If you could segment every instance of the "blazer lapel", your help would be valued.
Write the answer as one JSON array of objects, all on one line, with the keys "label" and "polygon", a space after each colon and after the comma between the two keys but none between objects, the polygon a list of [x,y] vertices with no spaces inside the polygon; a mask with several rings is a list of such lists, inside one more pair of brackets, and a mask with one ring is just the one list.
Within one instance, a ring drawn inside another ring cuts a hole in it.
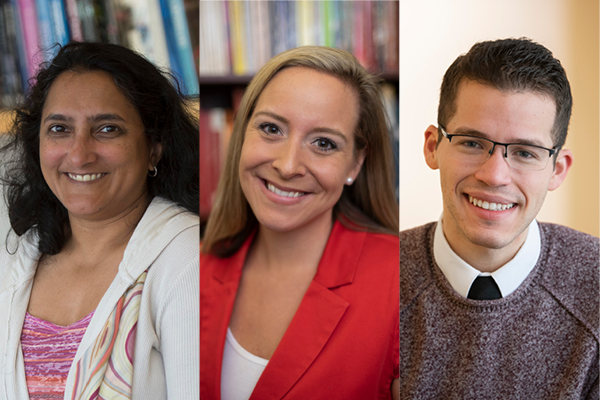
[{"label": "blazer lapel", "polygon": [[315,360],[332,335],[350,304],[330,290],[336,287],[352,283],[366,233],[349,230],[336,221],[318,267],[317,272],[287,330],[260,378],[249,400],[279,400],[291,389]]},{"label": "blazer lapel", "polygon": [[200,350],[201,380],[201,394],[211,398],[220,399],[221,377],[222,362],[227,330],[247,253],[254,235],[251,235],[237,253],[229,258],[218,260],[211,278],[210,288],[200,292],[200,318],[201,346]]}]

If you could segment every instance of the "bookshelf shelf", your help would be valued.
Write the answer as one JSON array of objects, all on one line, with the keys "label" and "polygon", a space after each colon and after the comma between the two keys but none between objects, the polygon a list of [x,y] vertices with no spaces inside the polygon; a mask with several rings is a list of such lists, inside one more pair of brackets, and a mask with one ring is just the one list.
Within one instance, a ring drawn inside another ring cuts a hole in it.
[{"label": "bookshelf shelf", "polygon": [[199,79],[200,86],[205,85],[246,85],[250,82],[254,75],[246,75],[238,76],[234,75],[212,76],[203,76],[201,75]]}]

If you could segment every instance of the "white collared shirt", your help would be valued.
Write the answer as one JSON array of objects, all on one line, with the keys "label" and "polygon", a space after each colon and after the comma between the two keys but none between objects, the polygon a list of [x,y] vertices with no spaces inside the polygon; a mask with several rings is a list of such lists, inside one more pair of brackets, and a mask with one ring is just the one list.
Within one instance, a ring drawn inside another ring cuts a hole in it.
[{"label": "white collared shirt", "polygon": [[436,229],[434,239],[434,258],[446,278],[457,293],[466,298],[473,281],[479,276],[492,276],[498,286],[503,297],[507,296],[519,287],[533,269],[539,257],[541,249],[541,241],[538,223],[534,219],[528,228],[526,240],[513,259],[492,273],[484,273],[472,267],[457,255],[451,248],[444,235],[442,227],[442,217],[440,217]]}]

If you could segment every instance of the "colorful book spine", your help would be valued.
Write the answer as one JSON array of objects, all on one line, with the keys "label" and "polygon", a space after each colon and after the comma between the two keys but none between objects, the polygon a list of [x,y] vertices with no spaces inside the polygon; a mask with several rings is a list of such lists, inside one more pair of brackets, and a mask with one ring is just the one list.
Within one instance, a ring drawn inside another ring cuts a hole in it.
[{"label": "colorful book spine", "polygon": [[76,0],[65,0],[66,11],[68,20],[68,24],[70,32],[71,39],[75,41],[83,41],[84,39],[81,23],[79,16],[79,12]]},{"label": "colorful book spine", "polygon": [[229,14],[232,49],[232,68],[235,75],[244,75],[246,68],[246,60],[244,59],[243,42],[242,35],[245,30],[244,25],[245,20],[242,16],[242,4],[236,0],[232,2],[228,2],[229,6]]},{"label": "colorful book spine", "polygon": [[28,89],[28,79],[29,75],[28,70],[28,60],[21,27],[21,19],[19,10],[17,4],[17,0],[10,0],[10,2],[6,4],[5,11],[7,26],[7,34],[15,38],[14,42],[16,46],[16,51],[18,64],[18,68],[21,80],[21,84],[24,92]]},{"label": "colorful book spine", "polygon": [[83,40],[93,42],[100,41],[100,36],[98,30],[94,5],[92,0],[78,0],[76,1],[78,16],[80,21],[83,35]]},{"label": "colorful book spine", "polygon": [[269,8],[267,2],[256,2],[256,6],[257,10],[256,15],[256,31],[258,37],[256,41],[257,55],[257,59],[256,70],[260,69],[272,56],[271,51],[271,30],[269,16]]},{"label": "colorful book spine", "polygon": [[49,0],[50,15],[51,19],[52,26],[53,42],[61,44],[59,45],[64,45],[68,43],[70,39],[69,32],[68,19],[64,3],[60,0]]},{"label": "colorful book spine", "polygon": [[199,94],[198,76],[196,71],[189,31],[183,0],[168,0],[169,12],[172,21],[171,25],[174,29],[173,33],[175,38],[177,58],[179,59],[186,88],[188,94]]},{"label": "colorful book spine", "polygon": [[41,59],[39,51],[38,38],[39,37],[37,19],[34,0],[16,0],[19,8],[21,26],[22,30],[24,47],[27,60],[27,77],[33,77],[38,66],[43,60]]},{"label": "colorful book spine", "polygon": [[51,60],[52,56],[50,49],[53,43],[52,24],[50,12],[50,7],[48,2],[44,0],[36,0],[35,2],[37,18],[38,34],[38,42],[42,52],[43,60],[47,61]]},{"label": "colorful book spine", "polygon": [[170,68],[169,59],[169,53],[163,19],[161,12],[161,8],[158,0],[150,0],[146,1],[149,18],[149,29],[151,33],[152,53],[152,61],[157,65],[164,68]]}]

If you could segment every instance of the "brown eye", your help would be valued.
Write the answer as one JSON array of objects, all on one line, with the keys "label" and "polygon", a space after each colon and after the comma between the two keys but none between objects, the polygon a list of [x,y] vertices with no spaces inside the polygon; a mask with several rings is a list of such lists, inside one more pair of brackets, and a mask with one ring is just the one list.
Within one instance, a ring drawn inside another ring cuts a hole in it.
[{"label": "brown eye", "polygon": [[121,129],[118,127],[114,125],[107,125],[102,127],[97,131],[100,133],[105,135],[109,135],[113,136],[117,135],[121,133]]},{"label": "brown eye", "polygon": [[259,126],[259,128],[267,134],[270,135],[275,135],[281,133],[280,129],[277,125],[270,123],[264,123]]},{"label": "brown eye", "polygon": [[337,145],[332,140],[325,138],[319,138],[312,142],[319,150],[324,151],[329,151],[333,150],[337,148]]},{"label": "brown eye", "polygon": [[53,125],[49,127],[49,131],[52,132],[57,133],[61,133],[66,132],[66,128],[64,126],[60,125]]}]

